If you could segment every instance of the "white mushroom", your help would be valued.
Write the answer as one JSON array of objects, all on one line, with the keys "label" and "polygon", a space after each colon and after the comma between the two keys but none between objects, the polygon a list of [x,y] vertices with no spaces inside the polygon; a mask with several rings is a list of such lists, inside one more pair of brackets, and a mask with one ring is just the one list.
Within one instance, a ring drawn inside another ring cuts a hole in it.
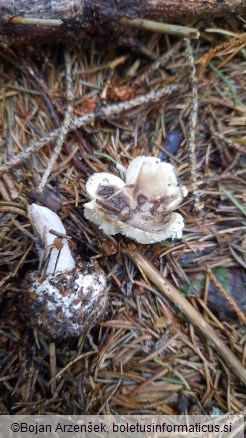
[{"label": "white mushroom", "polygon": [[48,230],[53,230],[59,234],[66,235],[66,231],[60,219],[57,214],[48,208],[39,206],[33,203],[28,209],[29,216],[41,242],[45,243],[45,247],[40,251],[40,263],[44,262],[45,255],[48,259],[48,262],[45,271],[46,275],[61,271],[69,270],[75,268],[75,262],[72,256],[67,240],[64,237],[61,241],[62,248],[60,251],[55,247],[54,242],[56,236]]},{"label": "white mushroom", "polygon": [[85,332],[103,316],[108,300],[106,288],[106,277],[104,273],[96,262],[83,264],[80,260],[75,262],[65,237],[57,238],[50,230],[58,234],[66,235],[66,231],[58,215],[47,208],[32,204],[29,208],[30,221],[38,235],[42,247],[39,252],[40,262],[40,270],[27,275],[24,286],[24,297],[30,325],[38,326],[41,331],[49,333],[53,338],[75,336]]},{"label": "white mushroom", "polygon": [[171,212],[176,209],[188,192],[185,187],[179,186],[173,166],[169,163],[161,162],[159,158],[141,156],[134,159],[130,164],[126,171],[126,182],[122,181],[119,177],[109,173],[97,173],[91,176],[86,184],[86,191],[91,200],[90,202],[84,205],[84,213],[85,217],[93,222],[107,234],[114,234],[121,233],[141,243],[152,243],[171,238],[181,238],[184,225],[183,217],[178,213]]}]

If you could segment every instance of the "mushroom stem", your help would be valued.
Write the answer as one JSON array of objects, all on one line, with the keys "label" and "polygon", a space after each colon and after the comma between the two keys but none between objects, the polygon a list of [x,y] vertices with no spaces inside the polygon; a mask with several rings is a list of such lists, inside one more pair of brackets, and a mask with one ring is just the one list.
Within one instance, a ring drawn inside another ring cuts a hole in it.
[{"label": "mushroom stem", "polygon": [[60,219],[56,213],[45,207],[38,206],[37,204],[33,203],[29,208],[29,213],[30,219],[38,234],[41,243],[43,247],[39,254],[40,268],[46,259],[48,262],[44,273],[45,275],[54,274],[58,272],[63,272],[75,268],[75,262],[72,256],[67,240],[63,237],[57,248],[55,244],[56,236],[49,231],[52,230],[62,235],[66,235],[66,231]]}]

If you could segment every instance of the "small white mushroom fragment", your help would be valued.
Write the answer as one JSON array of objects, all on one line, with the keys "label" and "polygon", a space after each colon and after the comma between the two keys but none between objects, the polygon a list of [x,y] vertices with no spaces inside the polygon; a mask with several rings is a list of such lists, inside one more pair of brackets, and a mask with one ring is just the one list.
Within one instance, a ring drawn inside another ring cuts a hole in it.
[{"label": "small white mushroom fragment", "polygon": [[[30,220],[39,238],[42,247],[39,252],[40,262],[39,270],[27,275],[24,284],[24,297],[27,319],[31,326],[35,327],[54,338],[64,338],[84,334],[104,316],[108,301],[106,286],[106,276],[97,262],[82,263],[79,259],[76,264],[72,255],[66,237],[58,238],[50,230],[65,237],[66,231],[57,214],[47,208],[32,204],[29,208]],[[44,265],[44,271],[40,270]]]},{"label": "small white mushroom fragment", "polygon": [[170,163],[162,162],[158,158],[141,156],[134,159],[130,164],[125,173],[126,179],[125,183],[121,178],[109,173],[96,173],[89,178],[86,184],[86,191],[91,201],[84,205],[84,213],[85,217],[97,225],[101,230],[110,235],[121,233],[135,240],[140,243],[146,244],[158,242],[170,238],[181,238],[184,225],[183,217],[178,213],[173,212],[178,206],[187,194],[186,188],[179,185],[175,173],[174,168]]}]

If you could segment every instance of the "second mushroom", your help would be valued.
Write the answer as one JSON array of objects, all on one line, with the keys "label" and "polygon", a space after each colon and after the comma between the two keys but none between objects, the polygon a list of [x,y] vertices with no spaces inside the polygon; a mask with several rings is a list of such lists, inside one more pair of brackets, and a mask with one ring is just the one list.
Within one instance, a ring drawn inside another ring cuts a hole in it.
[{"label": "second mushroom", "polygon": [[84,213],[85,217],[97,225],[108,235],[113,235],[121,233],[135,240],[140,243],[146,244],[158,242],[170,238],[181,238],[184,225],[183,217],[179,213],[173,212],[178,206],[187,194],[186,188],[179,185],[175,173],[174,168],[170,163],[162,162],[158,158],[141,156],[134,159],[126,170],[125,181],[115,175],[104,172],[93,174],[86,183],[86,190],[91,201],[84,205]]}]

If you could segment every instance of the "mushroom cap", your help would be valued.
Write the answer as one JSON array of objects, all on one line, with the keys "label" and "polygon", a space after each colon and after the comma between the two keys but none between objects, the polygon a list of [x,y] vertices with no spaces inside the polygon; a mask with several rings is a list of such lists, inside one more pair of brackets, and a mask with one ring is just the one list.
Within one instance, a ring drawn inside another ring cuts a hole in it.
[{"label": "mushroom cap", "polygon": [[107,173],[97,173],[91,176],[86,185],[86,189],[89,196],[92,200],[84,205],[85,208],[84,213],[85,217],[93,222],[107,234],[112,234],[121,233],[141,243],[154,243],[169,238],[181,238],[184,225],[183,217],[180,214],[171,212],[181,203],[183,198],[188,193],[185,187],[179,186],[177,178],[175,174],[174,168],[170,163],[162,162],[158,158],[141,156],[133,159],[126,171],[126,182],[124,183],[121,179],[114,175]]},{"label": "mushroom cap", "polygon": [[104,273],[100,268],[97,262],[92,263],[88,263],[84,266],[63,272],[57,272],[55,276],[49,275],[41,279],[37,272],[28,275],[25,282],[24,293],[24,299],[26,307],[27,316],[29,323],[32,327],[38,327],[41,332],[47,333],[53,338],[65,338],[73,336],[78,336],[85,333],[103,317],[108,303],[108,296],[106,286],[106,277]]}]

